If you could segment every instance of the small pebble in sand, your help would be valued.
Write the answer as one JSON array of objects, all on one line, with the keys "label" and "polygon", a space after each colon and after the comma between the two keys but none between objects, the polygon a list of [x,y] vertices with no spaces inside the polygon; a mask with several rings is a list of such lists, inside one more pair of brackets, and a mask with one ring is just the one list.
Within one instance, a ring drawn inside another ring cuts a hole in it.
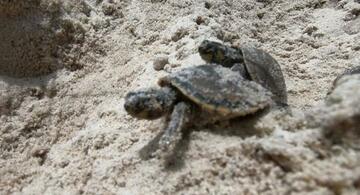
[{"label": "small pebble in sand", "polygon": [[203,17],[202,16],[198,16],[196,19],[196,23],[199,25],[203,24],[205,21]]},{"label": "small pebble in sand", "polygon": [[211,8],[211,4],[209,2],[205,2],[204,6],[205,6],[206,9],[210,9]]},{"label": "small pebble in sand", "polygon": [[163,69],[165,71],[169,73],[171,73],[172,72],[174,68],[181,66],[180,64],[166,64]]},{"label": "small pebble in sand", "polygon": [[49,148],[48,148],[38,147],[40,148],[36,148],[32,150],[31,155],[32,157],[39,158],[39,164],[42,165],[46,159],[47,157],[47,153],[49,152]]},{"label": "small pebble in sand", "polygon": [[305,33],[309,35],[311,35],[316,31],[318,30],[318,27],[314,25],[309,25],[304,29],[303,33]]},{"label": "small pebble in sand", "polygon": [[358,18],[349,22],[344,26],[344,30],[347,34],[352,35],[356,34],[360,32],[360,18]]},{"label": "small pebble in sand", "polygon": [[168,58],[167,56],[158,56],[160,57],[156,57],[154,60],[153,65],[154,70],[158,71],[163,70],[165,65],[169,63]]}]

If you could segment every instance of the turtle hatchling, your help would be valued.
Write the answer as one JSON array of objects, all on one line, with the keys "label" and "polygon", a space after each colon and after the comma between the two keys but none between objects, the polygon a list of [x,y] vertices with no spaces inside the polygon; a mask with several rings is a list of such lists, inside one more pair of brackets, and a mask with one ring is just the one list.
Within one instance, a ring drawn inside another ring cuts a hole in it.
[{"label": "turtle hatchling", "polygon": [[272,93],[257,83],[243,78],[240,74],[220,65],[207,64],[183,69],[162,78],[158,81],[160,88],[149,88],[127,93],[125,100],[124,109],[134,118],[151,120],[163,117],[167,117],[167,125],[159,142],[159,148],[166,151],[175,146],[177,142],[181,139],[183,130],[195,126],[200,126],[247,115],[254,113],[267,107],[272,103]]},{"label": "turtle hatchling", "polygon": [[338,81],[343,77],[349,75],[360,74],[360,66],[357,66],[347,69],[336,77],[333,82],[331,88],[328,90],[327,95],[331,94],[332,92],[338,84]]},{"label": "turtle hatchling", "polygon": [[333,84],[332,88],[336,87],[338,80],[343,77],[347,75],[360,74],[360,66],[355,66],[355,67],[348,69],[347,69],[341,74],[337,76],[333,82]]},{"label": "turtle hatchling", "polygon": [[235,71],[239,72],[244,78],[255,81],[273,93],[273,97],[274,101],[281,105],[287,105],[287,93],[285,81],[279,64],[271,55],[264,51],[256,48],[250,45],[244,45],[238,48],[234,47],[227,46],[217,42],[212,41],[204,40],[199,47],[198,50],[202,59],[208,63],[214,63],[219,64],[225,67],[228,67]]}]

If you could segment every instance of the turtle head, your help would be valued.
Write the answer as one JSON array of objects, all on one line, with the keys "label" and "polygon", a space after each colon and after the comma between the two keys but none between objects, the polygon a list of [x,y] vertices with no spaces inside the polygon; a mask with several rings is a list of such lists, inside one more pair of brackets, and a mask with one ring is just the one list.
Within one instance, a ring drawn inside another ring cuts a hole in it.
[{"label": "turtle head", "polygon": [[223,44],[217,42],[205,40],[199,45],[198,51],[202,59],[208,63],[213,63],[220,64],[225,67],[230,67],[232,66],[236,63],[243,63],[243,58],[241,50],[239,48],[227,46]]},{"label": "turtle head", "polygon": [[176,99],[176,93],[169,88],[165,88],[157,89],[152,88],[148,89],[139,90],[134,92],[130,92],[126,95],[124,107],[127,112],[132,116],[140,119],[144,119],[153,120],[159,118],[164,115],[170,112]]},{"label": "turtle head", "polygon": [[205,40],[199,45],[198,51],[202,59],[209,63],[215,63],[222,60],[224,53],[225,49],[224,51],[222,44],[213,41]]}]

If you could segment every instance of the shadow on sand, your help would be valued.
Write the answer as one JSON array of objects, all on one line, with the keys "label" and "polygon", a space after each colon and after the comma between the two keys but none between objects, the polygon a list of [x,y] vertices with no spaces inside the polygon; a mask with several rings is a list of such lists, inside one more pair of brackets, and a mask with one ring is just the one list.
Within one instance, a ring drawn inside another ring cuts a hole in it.
[{"label": "shadow on sand", "polygon": [[[164,162],[164,169],[167,171],[174,171],[181,170],[185,165],[185,154],[188,150],[190,141],[191,133],[195,131],[207,131],[218,135],[225,136],[237,136],[243,139],[253,136],[264,136],[266,133],[254,127],[259,120],[259,119],[263,117],[270,112],[270,109],[266,109],[255,114],[249,115],[244,117],[236,118],[225,123],[215,124],[210,125],[203,128],[191,128],[183,132],[183,136],[181,140],[176,145],[173,151],[172,151],[163,158]],[[158,143],[163,134],[162,130],[147,144],[139,151],[140,159],[147,160],[151,158],[157,157],[156,153],[159,148],[159,144]]]}]

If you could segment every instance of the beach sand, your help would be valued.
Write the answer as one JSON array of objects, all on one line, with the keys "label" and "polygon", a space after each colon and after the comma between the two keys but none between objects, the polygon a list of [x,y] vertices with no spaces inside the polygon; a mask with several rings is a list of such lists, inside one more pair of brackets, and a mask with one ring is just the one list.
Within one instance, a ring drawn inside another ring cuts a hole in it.
[{"label": "beach sand", "polygon": [[[360,77],[355,76],[343,78],[335,91],[328,96],[333,80],[346,69],[360,65],[360,3],[355,0],[302,0],[296,1],[274,0],[227,0],[223,1],[211,0],[83,0],[77,1],[35,0],[25,1],[0,1],[0,144],[0,194],[327,194],[360,194],[360,153],[359,149],[360,93]],[[228,45],[237,46],[250,43],[268,52],[279,62],[285,78],[291,111],[273,110],[266,114],[246,117],[235,121],[227,128],[218,127],[190,130],[174,153],[173,159],[164,159],[150,154],[163,128],[163,120],[147,121],[135,119],[128,115],[123,108],[124,98],[127,92],[156,85],[157,79],[174,71],[204,63],[198,53],[197,48],[204,39],[217,41]],[[169,61],[161,71],[154,70],[153,65],[160,57]]]}]

